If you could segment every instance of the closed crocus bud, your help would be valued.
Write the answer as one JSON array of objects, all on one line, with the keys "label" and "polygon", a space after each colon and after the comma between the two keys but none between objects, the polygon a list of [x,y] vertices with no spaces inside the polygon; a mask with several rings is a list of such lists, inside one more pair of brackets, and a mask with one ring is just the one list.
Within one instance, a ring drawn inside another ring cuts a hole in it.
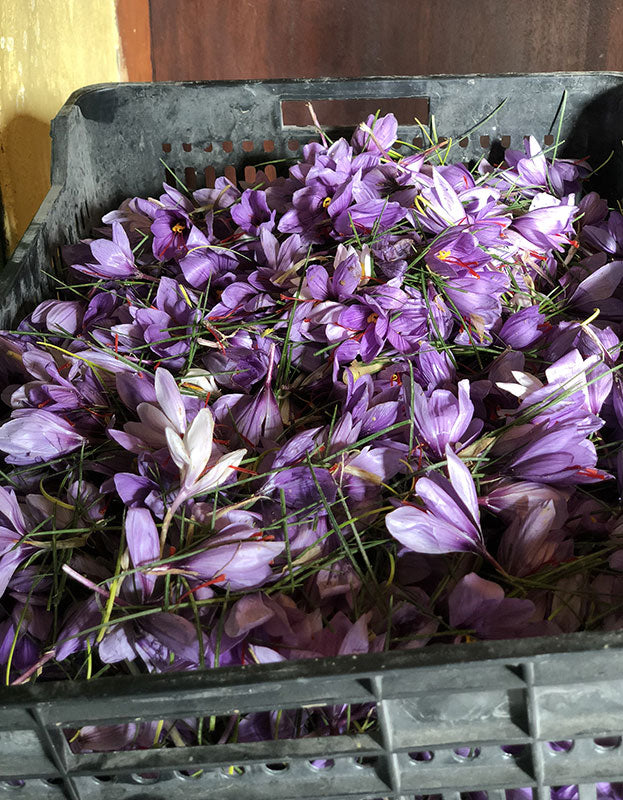
[{"label": "closed crocus bud", "polygon": [[538,306],[530,306],[519,311],[513,314],[506,320],[498,334],[499,338],[507,345],[515,349],[521,350],[530,346],[540,339],[543,334],[542,326],[545,321],[545,315],[539,312]]},{"label": "closed crocus bud", "polygon": [[373,115],[369,115],[365,123],[362,122],[351,138],[351,143],[356,151],[369,151],[378,153],[382,153],[393,145],[397,137],[398,124],[395,116],[391,113],[377,118]]},{"label": "closed crocus bud", "polygon": [[63,334],[76,334],[80,329],[82,322],[84,305],[81,301],[73,301],[47,300],[40,304],[31,315],[32,322],[36,324],[42,323],[48,331]]},{"label": "closed crocus bud", "polygon": [[603,221],[606,217],[608,213],[608,204],[606,200],[602,198],[595,192],[588,192],[580,201],[578,205],[579,211],[582,215],[581,222],[583,228],[590,225],[594,225]]},{"label": "closed crocus bud", "polygon": [[572,491],[566,488],[558,488],[528,481],[503,481],[485,497],[481,499],[481,503],[499,516],[507,524],[512,522],[517,517],[521,519],[526,518],[535,506],[551,502],[556,514],[553,524],[554,527],[561,527],[568,517],[567,502]]},{"label": "closed crocus bud", "polygon": [[470,388],[469,381],[465,379],[458,383],[458,397],[448,390],[436,388],[428,398],[418,384],[413,385],[412,412],[415,425],[419,435],[438,456],[443,456],[446,446],[471,439],[481,431],[483,424],[481,420],[473,420],[474,406],[470,398]]},{"label": "closed crocus bud", "polygon": [[13,412],[10,420],[0,427],[0,451],[7,453],[6,462],[13,464],[32,464],[46,462],[77,449],[87,440],[72,427],[70,422],[55,414],[41,409],[21,409]]}]

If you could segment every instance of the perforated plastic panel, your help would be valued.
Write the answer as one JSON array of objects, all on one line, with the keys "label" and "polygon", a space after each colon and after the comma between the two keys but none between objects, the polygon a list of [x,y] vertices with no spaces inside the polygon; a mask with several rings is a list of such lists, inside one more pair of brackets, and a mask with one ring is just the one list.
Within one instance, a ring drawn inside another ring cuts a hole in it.
[{"label": "perforated plastic panel", "polygon": [[[534,800],[549,797],[551,786],[578,785],[581,800],[596,797],[596,782],[623,781],[623,634],[590,634],[517,642],[482,643],[460,647],[442,646],[419,651],[215,670],[202,673],[103,680],[94,683],[37,685],[0,691],[0,790],[20,800],[47,798],[173,798],[198,799],[244,797],[252,800],[402,798],[441,794],[445,800],[473,791],[486,791],[491,799],[502,797],[504,789],[531,788]],[[379,724],[369,734],[78,755],[70,753],[62,728],[74,729],[82,724],[107,724],[337,705],[374,704]],[[22,787],[10,787],[7,781],[26,780]]]}]

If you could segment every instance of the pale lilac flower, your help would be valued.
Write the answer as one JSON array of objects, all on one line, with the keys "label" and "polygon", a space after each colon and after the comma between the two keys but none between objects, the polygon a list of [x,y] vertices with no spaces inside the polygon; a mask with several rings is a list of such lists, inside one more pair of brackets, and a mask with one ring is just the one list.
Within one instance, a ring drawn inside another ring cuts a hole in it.
[{"label": "pale lilac flower", "polygon": [[127,235],[122,225],[116,221],[112,221],[112,241],[105,239],[97,239],[90,243],[91,252],[98,264],[91,263],[86,265],[72,264],[73,268],[96,278],[105,278],[120,279],[136,277],[140,274],[135,264],[132,249]]},{"label": "pale lilac flower", "polygon": [[415,383],[413,387],[412,409],[417,432],[419,436],[432,450],[437,456],[443,456],[447,446],[461,442],[465,445],[482,430],[483,420],[473,419],[474,406],[470,399],[469,380],[463,380],[458,383],[458,397],[453,393],[444,389],[435,389],[428,398],[419,385]]},{"label": "pale lilac flower", "polygon": [[449,480],[436,471],[416,481],[416,495],[424,502],[424,509],[407,504],[386,515],[386,525],[391,535],[407,548],[421,553],[438,554],[452,552],[473,552],[483,555],[485,550],[480,524],[480,516],[475,486],[469,470],[446,444],[446,456]]},{"label": "pale lilac flower", "polygon": [[87,443],[87,439],[77,432],[73,424],[57,414],[41,409],[20,409],[12,411],[10,420],[0,427],[0,450],[7,454],[5,460],[11,464],[32,464],[46,462],[67,454]]},{"label": "pale lilac flower", "polygon": [[535,635],[540,631],[531,621],[535,611],[535,606],[530,600],[515,598],[506,598],[502,587],[495,583],[483,579],[472,572],[462,578],[457,584],[451,593],[448,600],[451,625],[456,628],[471,628],[479,639],[501,639],[522,636]]}]

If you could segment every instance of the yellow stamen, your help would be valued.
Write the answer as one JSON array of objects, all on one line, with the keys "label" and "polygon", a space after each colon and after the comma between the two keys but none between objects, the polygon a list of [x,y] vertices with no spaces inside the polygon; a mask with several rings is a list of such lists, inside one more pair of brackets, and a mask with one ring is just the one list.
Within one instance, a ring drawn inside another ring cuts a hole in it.
[{"label": "yellow stamen", "polygon": [[172,228],[172,232],[178,234],[180,234],[184,232],[185,226],[181,223],[176,223]]},{"label": "yellow stamen", "polygon": [[440,250],[437,255],[438,258],[443,261],[447,260],[451,255],[451,251],[449,250],[443,249],[445,250]]},{"label": "yellow stamen", "polygon": [[182,382],[180,387],[186,388],[203,393],[205,393],[205,390],[201,387],[195,384],[190,383],[186,382]]},{"label": "yellow stamen", "polygon": [[188,306],[192,308],[193,307],[189,296],[187,291],[183,285],[178,283],[180,291],[184,299]]},{"label": "yellow stamen", "polygon": [[420,195],[417,195],[414,200],[413,204],[417,211],[423,214],[427,213],[426,212],[426,206],[430,206],[430,202],[425,198]]},{"label": "yellow stamen", "polygon": [[58,498],[51,496],[45,489],[43,483],[43,479],[41,479],[39,485],[40,491],[44,498],[53,504],[70,511],[75,511],[75,506],[62,501]]},{"label": "yellow stamen", "polygon": [[374,323],[378,320],[379,316],[377,313],[373,312],[367,318],[367,322],[370,323]]},{"label": "yellow stamen", "polygon": [[599,316],[600,312],[600,308],[595,308],[592,314],[584,321],[579,324],[583,327],[586,327]]},{"label": "yellow stamen", "polygon": [[330,204],[332,200],[333,199],[329,196],[328,196],[324,198],[322,202],[322,207],[326,209]]}]

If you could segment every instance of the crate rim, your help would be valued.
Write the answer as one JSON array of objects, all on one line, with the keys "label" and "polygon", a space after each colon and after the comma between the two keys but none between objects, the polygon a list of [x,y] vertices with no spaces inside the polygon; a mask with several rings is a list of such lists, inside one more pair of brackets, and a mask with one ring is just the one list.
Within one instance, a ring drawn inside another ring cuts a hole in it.
[{"label": "crate rim", "polygon": [[74,90],[69,96],[61,108],[75,104],[76,99],[88,93],[122,87],[135,88],[161,86],[192,87],[204,86],[225,87],[256,85],[280,87],[310,85],[310,84],[343,86],[371,82],[417,81],[438,80],[488,79],[523,78],[529,79],[544,78],[551,79],[573,77],[605,77],[620,78],[623,82],[623,71],[611,70],[568,70],[566,71],[537,72],[469,73],[462,74],[452,73],[442,73],[410,75],[379,75],[351,76],[343,78],[327,76],[288,78],[234,79],[166,81],[149,81],[133,82],[115,81],[87,84]]},{"label": "crate rim", "polygon": [[98,696],[107,689],[112,689],[114,694],[124,694],[128,692],[151,693],[175,684],[176,689],[209,689],[253,683],[272,684],[294,679],[343,676],[353,678],[404,670],[504,662],[538,661],[557,655],[623,649],[623,630],[603,632],[589,631],[519,639],[498,639],[459,644],[442,644],[422,647],[416,650],[397,650],[378,653],[357,654],[295,660],[273,663],[215,667],[184,672],[104,677],[94,680],[46,681],[0,687],[0,707],[28,704],[49,703],[52,697],[54,701],[79,697]]}]

